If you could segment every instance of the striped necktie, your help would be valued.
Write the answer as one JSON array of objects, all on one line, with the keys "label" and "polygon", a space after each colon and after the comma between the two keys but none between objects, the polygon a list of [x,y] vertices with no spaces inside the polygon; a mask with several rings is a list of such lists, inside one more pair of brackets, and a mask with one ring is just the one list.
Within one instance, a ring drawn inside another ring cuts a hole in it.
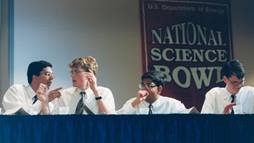
[{"label": "striped necktie", "polygon": [[83,114],[84,109],[84,105],[83,98],[86,94],[85,92],[80,92],[80,95],[81,97],[76,107],[75,114]]}]

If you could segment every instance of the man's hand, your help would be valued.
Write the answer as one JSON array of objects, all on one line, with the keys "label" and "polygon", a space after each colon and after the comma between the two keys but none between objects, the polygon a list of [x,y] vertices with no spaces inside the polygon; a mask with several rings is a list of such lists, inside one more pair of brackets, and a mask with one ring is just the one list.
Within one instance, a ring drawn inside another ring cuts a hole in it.
[{"label": "man's hand", "polygon": [[230,114],[232,110],[232,109],[234,105],[235,107],[236,103],[231,103],[227,105],[226,105],[224,109],[224,112],[222,113],[226,114]]},{"label": "man's hand", "polygon": [[93,92],[97,92],[97,79],[94,74],[90,69],[89,71],[91,72],[86,72],[86,75],[89,85]]},{"label": "man's hand", "polygon": [[48,86],[44,84],[40,83],[40,84],[36,92],[36,94],[38,98],[41,102],[41,110],[40,114],[49,114],[48,101],[48,97],[46,93],[48,89]]},{"label": "man's hand", "polygon": [[138,106],[142,101],[146,99],[146,97],[150,94],[145,90],[139,90],[137,93],[136,99],[132,102],[132,105],[134,108]]},{"label": "man's hand", "polygon": [[62,94],[58,91],[62,89],[62,87],[58,87],[60,88],[57,88],[53,90],[51,90],[48,94],[48,101],[50,102],[56,98],[59,98],[61,95]]},{"label": "man's hand", "polygon": [[36,94],[38,98],[41,102],[47,102],[47,98],[46,93],[48,89],[48,86],[42,83],[41,82],[36,92]]}]

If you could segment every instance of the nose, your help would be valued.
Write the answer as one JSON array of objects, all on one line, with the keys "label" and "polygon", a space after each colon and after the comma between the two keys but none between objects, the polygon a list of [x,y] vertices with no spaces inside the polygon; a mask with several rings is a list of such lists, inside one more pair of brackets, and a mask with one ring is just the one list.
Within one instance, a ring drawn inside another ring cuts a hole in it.
[{"label": "nose", "polygon": [[52,73],[49,77],[49,80],[53,80],[55,78],[53,74]]},{"label": "nose", "polygon": [[72,73],[70,75],[71,79],[72,78],[76,75]]},{"label": "nose", "polygon": [[148,85],[144,85],[144,90],[148,91],[150,89]]}]

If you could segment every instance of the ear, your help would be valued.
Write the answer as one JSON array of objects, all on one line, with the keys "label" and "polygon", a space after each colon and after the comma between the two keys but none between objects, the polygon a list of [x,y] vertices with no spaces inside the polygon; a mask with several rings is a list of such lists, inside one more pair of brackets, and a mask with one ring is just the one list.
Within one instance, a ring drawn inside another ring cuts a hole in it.
[{"label": "ear", "polygon": [[159,85],[161,86],[158,86],[157,90],[158,88],[158,93],[160,94],[162,92],[163,88],[163,86]]},{"label": "ear", "polygon": [[223,80],[226,85],[228,82],[228,78],[225,76],[223,76]]},{"label": "ear", "polygon": [[32,81],[37,79],[37,76],[35,75],[32,76]]}]

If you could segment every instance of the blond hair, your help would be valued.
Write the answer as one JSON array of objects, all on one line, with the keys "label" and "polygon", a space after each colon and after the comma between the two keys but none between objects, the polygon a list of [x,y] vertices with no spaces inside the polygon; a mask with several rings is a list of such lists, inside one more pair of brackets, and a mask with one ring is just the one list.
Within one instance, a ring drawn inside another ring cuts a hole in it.
[{"label": "blond hair", "polygon": [[75,58],[69,65],[70,68],[75,68],[80,67],[86,71],[87,72],[89,72],[91,69],[95,75],[96,74],[98,69],[98,65],[95,58],[91,56],[87,56],[83,57]]}]

